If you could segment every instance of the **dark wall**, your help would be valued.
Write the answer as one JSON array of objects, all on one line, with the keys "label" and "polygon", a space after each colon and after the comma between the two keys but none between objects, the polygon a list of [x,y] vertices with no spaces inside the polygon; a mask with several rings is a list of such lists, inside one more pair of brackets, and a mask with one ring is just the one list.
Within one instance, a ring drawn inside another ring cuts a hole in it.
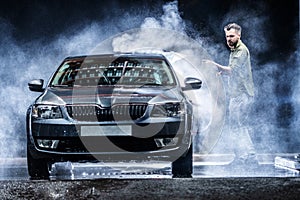
[{"label": "dark wall", "polygon": [[[13,34],[17,40],[30,40],[45,37],[52,37],[60,33],[64,33],[81,27],[94,21],[100,21],[107,20],[120,15],[124,12],[136,13],[137,15],[141,12],[148,10],[152,10],[154,13],[160,11],[156,8],[161,8],[165,1],[161,0],[157,1],[153,0],[127,0],[125,1],[117,0],[43,0],[5,0],[0,2],[0,19],[8,21],[14,28]],[[116,20],[115,26],[119,26]]]}]

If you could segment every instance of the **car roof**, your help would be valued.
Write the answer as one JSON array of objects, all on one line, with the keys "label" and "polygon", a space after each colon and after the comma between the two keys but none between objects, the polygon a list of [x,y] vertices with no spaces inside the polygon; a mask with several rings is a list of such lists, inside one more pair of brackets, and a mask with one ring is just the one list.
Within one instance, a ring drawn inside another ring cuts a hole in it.
[{"label": "car roof", "polygon": [[116,53],[114,54],[100,54],[86,55],[70,56],[65,58],[64,60],[66,61],[71,60],[75,60],[80,59],[78,60],[89,58],[117,58],[121,57],[132,58],[139,58],[156,59],[165,59],[165,58],[162,54],[156,53]]}]

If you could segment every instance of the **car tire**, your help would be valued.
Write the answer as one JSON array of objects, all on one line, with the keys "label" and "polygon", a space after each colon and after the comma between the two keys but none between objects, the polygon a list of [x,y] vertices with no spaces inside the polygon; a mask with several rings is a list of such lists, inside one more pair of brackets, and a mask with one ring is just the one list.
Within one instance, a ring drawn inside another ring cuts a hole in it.
[{"label": "car tire", "polygon": [[191,145],[187,152],[180,157],[176,160],[172,162],[172,170],[173,178],[192,178],[193,168],[193,146],[191,143]]},{"label": "car tire", "polygon": [[34,159],[30,153],[28,149],[27,151],[27,162],[29,177],[30,175],[31,179],[48,179],[49,177],[49,165],[47,161],[48,160],[42,159]]}]

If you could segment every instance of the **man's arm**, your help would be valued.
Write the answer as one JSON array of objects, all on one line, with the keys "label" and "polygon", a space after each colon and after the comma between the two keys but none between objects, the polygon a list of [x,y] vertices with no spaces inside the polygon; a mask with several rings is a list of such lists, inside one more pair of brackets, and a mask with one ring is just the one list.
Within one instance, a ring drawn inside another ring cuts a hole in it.
[{"label": "man's arm", "polygon": [[203,60],[204,63],[215,65],[219,70],[224,71],[228,73],[230,73],[232,69],[231,67],[227,66],[221,65],[211,60]]}]

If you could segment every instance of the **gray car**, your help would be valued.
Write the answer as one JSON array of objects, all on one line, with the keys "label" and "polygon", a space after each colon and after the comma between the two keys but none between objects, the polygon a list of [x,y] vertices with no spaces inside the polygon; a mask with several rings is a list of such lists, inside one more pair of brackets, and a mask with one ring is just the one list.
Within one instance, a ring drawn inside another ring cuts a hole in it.
[{"label": "gray car", "polygon": [[184,86],[180,86],[178,79],[171,65],[162,54],[145,54],[127,53],[125,54],[94,55],[71,57],[65,59],[44,87],[44,80],[40,79],[33,80],[28,84],[31,91],[41,92],[41,94],[27,110],[27,158],[29,175],[33,178],[48,178],[53,163],[60,162],[95,162],[99,161],[162,160],[171,161],[173,177],[192,177],[192,144],[191,127],[193,112],[192,105],[182,91],[186,90],[199,89],[202,83],[199,79],[191,77],[184,78]]}]

